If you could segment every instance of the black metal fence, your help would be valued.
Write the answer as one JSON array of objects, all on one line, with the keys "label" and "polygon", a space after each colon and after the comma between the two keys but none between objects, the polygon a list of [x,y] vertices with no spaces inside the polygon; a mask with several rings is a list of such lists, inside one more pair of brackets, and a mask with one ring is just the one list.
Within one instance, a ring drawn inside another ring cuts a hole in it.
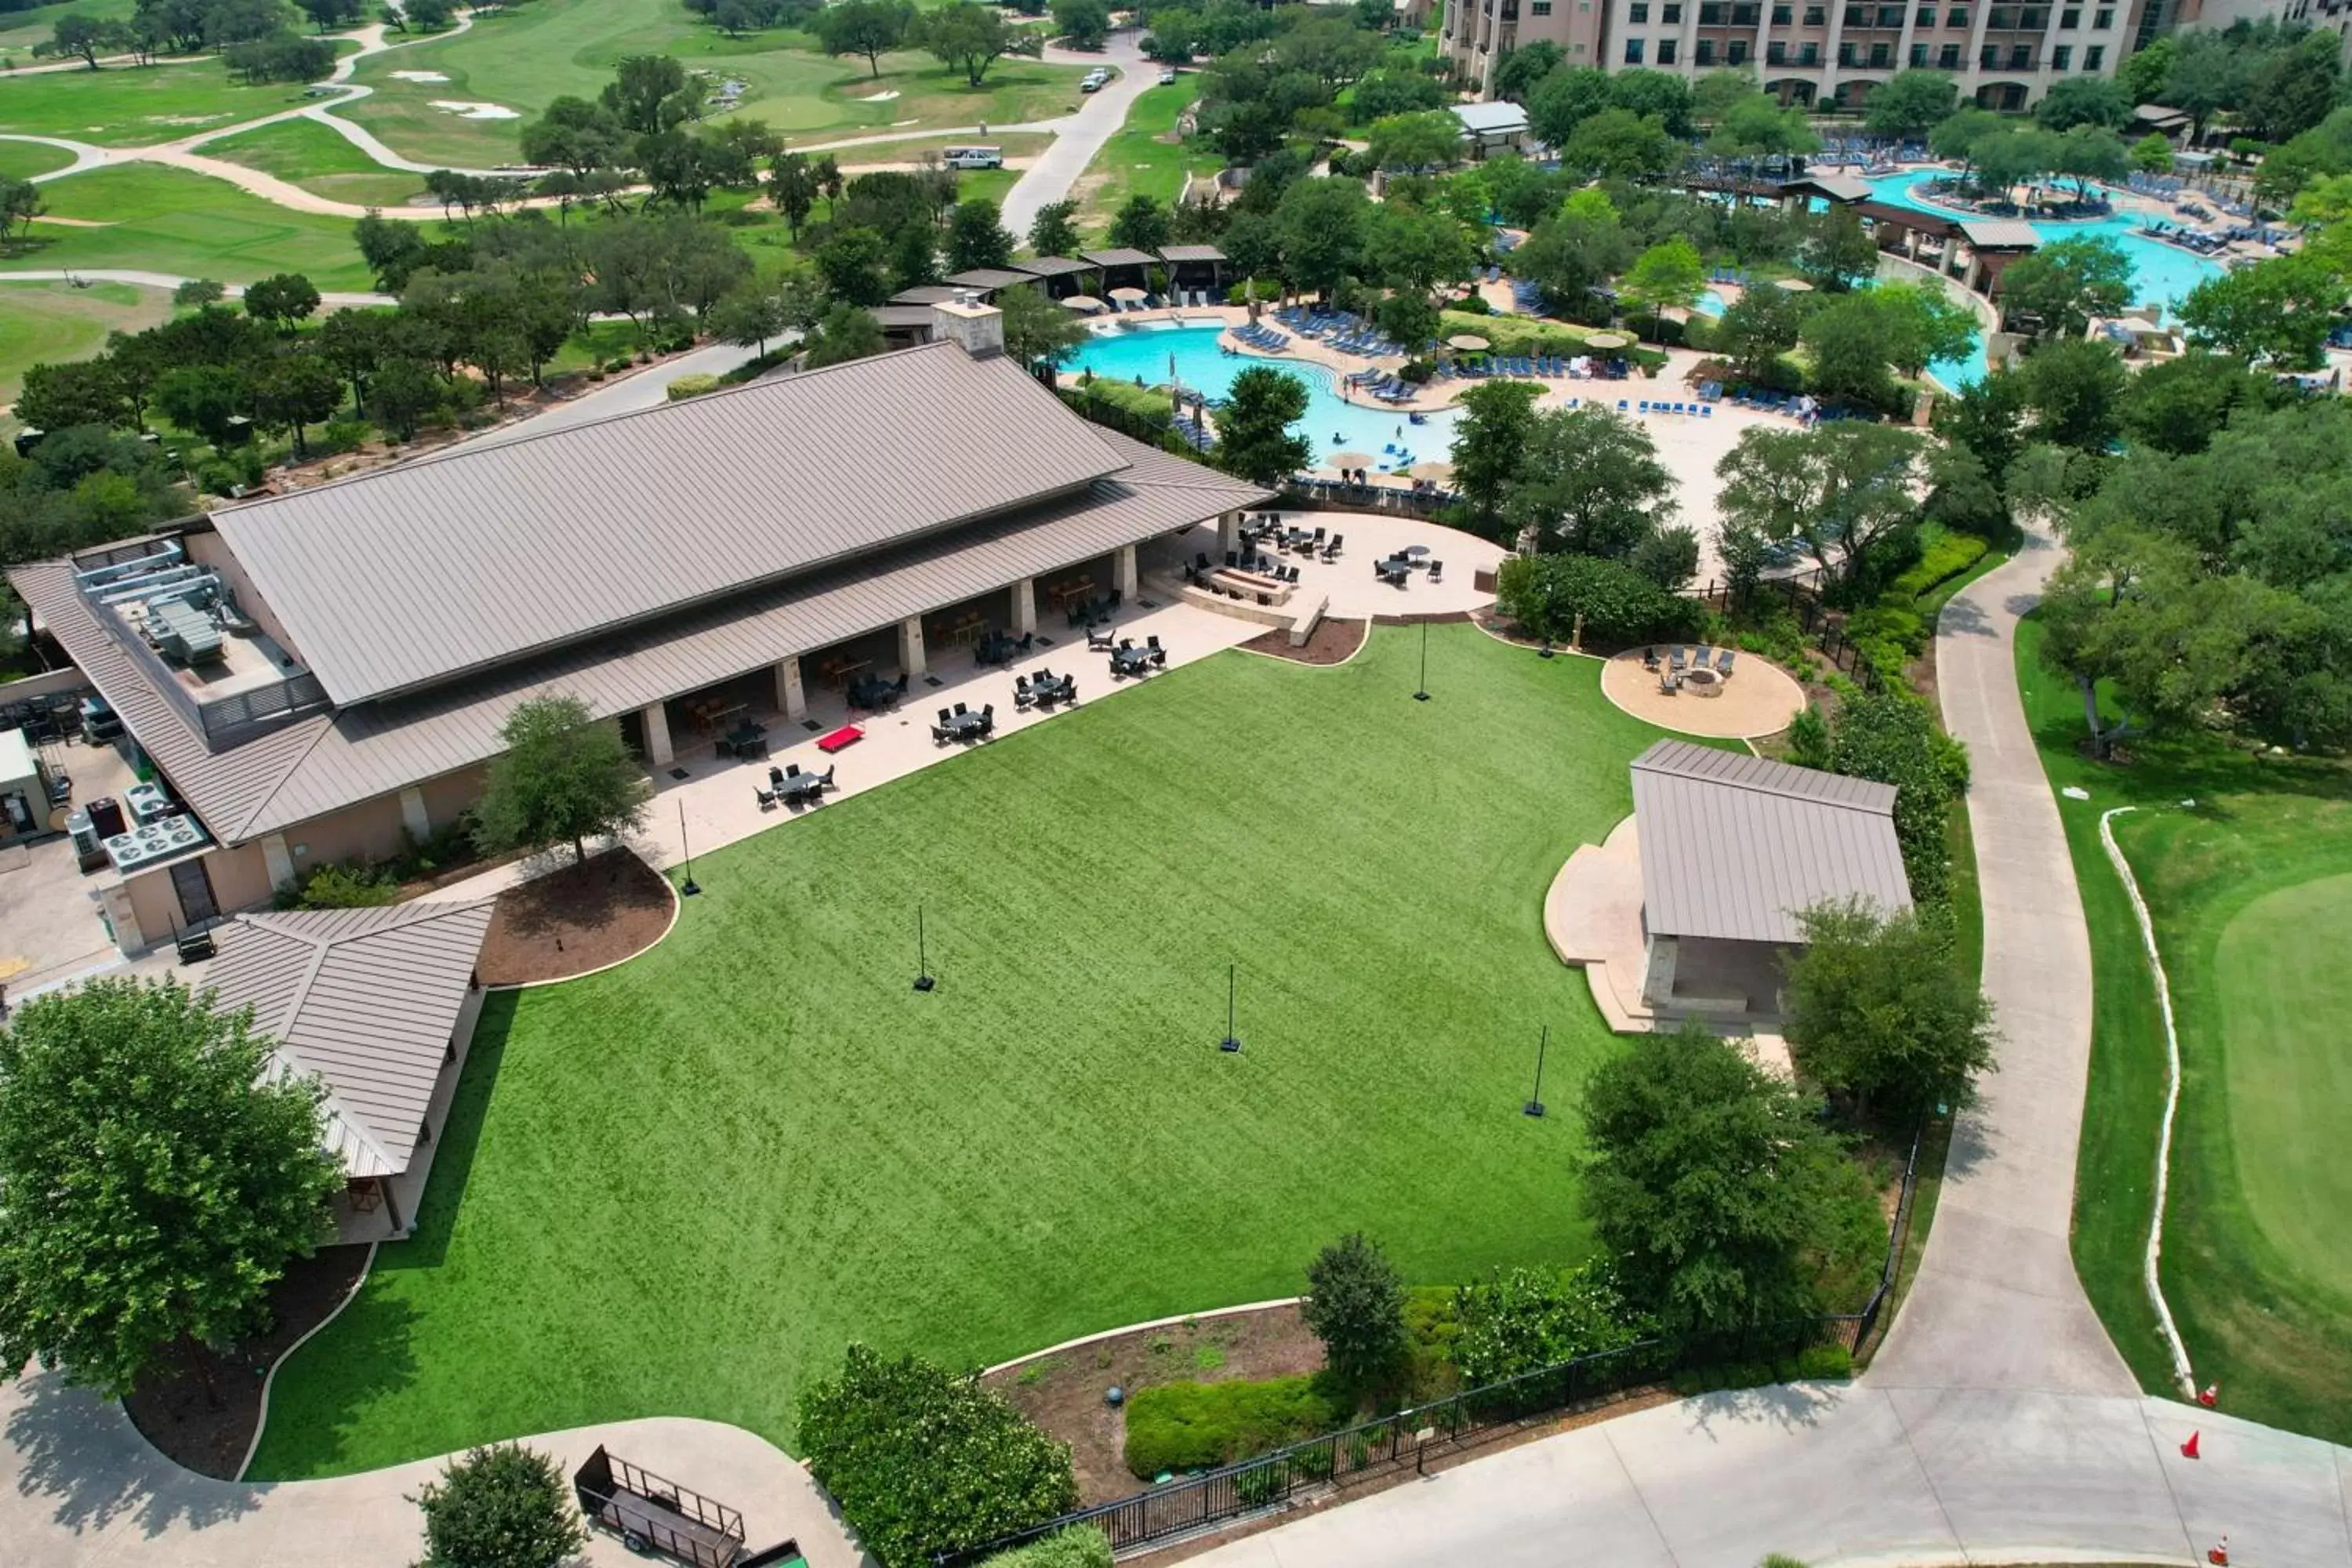
[{"label": "black metal fence", "polygon": [[1297,1500],[1439,1461],[1525,1424],[1699,1369],[1781,1362],[1820,1346],[1834,1345],[1857,1354],[1872,1343],[1899,1277],[1916,1194],[1920,1138],[1915,1135],[1905,1168],[1881,1279],[1862,1310],[1723,1333],[1664,1336],[1570,1360],[1283,1447],[1118,1500],[1076,1511],[965,1551],[935,1554],[940,1568],[960,1568],[1061,1531],[1082,1526],[1101,1530],[1116,1552],[1188,1537]]}]

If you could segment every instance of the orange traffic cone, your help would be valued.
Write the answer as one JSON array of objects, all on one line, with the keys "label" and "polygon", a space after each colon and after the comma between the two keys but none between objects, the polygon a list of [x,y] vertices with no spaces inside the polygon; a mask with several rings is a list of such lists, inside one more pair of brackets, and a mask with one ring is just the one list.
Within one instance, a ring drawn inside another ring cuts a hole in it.
[{"label": "orange traffic cone", "polygon": [[2198,1395],[2198,1401],[2200,1405],[2210,1408],[2217,1405],[2218,1396],[2218,1383],[2207,1385]]},{"label": "orange traffic cone", "polygon": [[2230,1561],[2227,1536],[2223,1535],[2216,1546],[2208,1551],[2208,1562],[2219,1568],[2226,1568]]},{"label": "orange traffic cone", "polygon": [[2179,1447],[2183,1458],[2193,1460],[2200,1458],[2200,1433],[2193,1431],[2190,1436]]}]

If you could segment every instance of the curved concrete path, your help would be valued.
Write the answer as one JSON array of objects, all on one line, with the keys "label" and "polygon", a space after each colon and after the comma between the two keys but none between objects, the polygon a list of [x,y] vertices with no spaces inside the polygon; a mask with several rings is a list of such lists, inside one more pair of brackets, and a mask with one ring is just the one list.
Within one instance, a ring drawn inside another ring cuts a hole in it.
[{"label": "curved concrete path", "polygon": [[1075,115],[1033,126],[995,128],[1002,130],[1049,130],[1055,141],[1034,159],[1002,203],[1002,221],[1015,236],[1024,237],[1040,207],[1065,198],[1109,137],[1122,127],[1136,99],[1155,82],[1159,67],[1142,57],[1139,33],[1129,30],[1112,35],[1100,53],[1080,53],[1050,47],[1044,55],[1048,63],[1112,67],[1117,73],[1109,83],[1087,98]]},{"label": "curved concrete path", "polygon": [[[2118,1561],[2195,1563],[2225,1533],[2237,1564],[2352,1564],[2352,1451],[2140,1394],[2076,1281],[2066,1242],[2092,1022],[2087,934],[2055,806],[2026,729],[2012,666],[2014,628],[2061,554],[2039,536],[2012,561],[1952,599],[1938,626],[1939,685],[1948,726],[1971,746],[1970,810],[1986,907],[1985,980],[2005,1036],[1999,1068],[1957,1128],[1937,1215],[1916,1281],[1869,1374],[1853,1386],[1787,1388],[1684,1401],[1543,1440],[1221,1549],[1200,1560],[1217,1568],[1357,1568],[1450,1562],[1496,1568],[1590,1561],[1623,1568],[1750,1568],[1766,1552],[1785,1552],[1820,1568],[1841,1564]],[[2179,1453],[2189,1432],[2202,1431],[2200,1460]]]}]

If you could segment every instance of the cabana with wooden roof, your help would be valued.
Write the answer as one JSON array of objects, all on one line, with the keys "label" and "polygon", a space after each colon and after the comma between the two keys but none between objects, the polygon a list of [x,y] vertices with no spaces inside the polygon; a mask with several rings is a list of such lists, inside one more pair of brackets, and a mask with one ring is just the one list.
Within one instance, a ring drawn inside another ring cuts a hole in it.
[{"label": "cabana with wooden roof", "polygon": [[1159,255],[1168,264],[1171,288],[1178,291],[1202,290],[1212,294],[1213,302],[1222,302],[1226,258],[1220,248],[1204,243],[1164,246]]}]

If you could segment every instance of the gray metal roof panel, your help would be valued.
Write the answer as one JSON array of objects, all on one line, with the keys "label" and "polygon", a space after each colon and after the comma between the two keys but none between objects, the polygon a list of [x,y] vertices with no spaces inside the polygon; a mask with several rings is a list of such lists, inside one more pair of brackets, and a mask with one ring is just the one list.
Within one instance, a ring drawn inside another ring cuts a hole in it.
[{"label": "gray metal roof panel", "polygon": [[1118,247],[1100,250],[1081,251],[1083,260],[1098,267],[1148,266],[1156,264],[1158,258],[1148,252],[1129,247]]},{"label": "gray metal roof panel", "polygon": [[1643,872],[1645,924],[1655,934],[1785,943],[1802,940],[1799,913],[1827,900],[1862,898],[1890,912],[1907,909],[1912,902],[1892,821],[1893,787],[1678,742],[1660,742],[1633,763],[1633,784]]},{"label": "gray metal roof panel", "polygon": [[1011,360],[973,358],[941,342],[492,446],[468,447],[215,514],[215,523],[307,663],[339,705],[412,688],[1083,484],[1117,469],[1123,459]]},{"label": "gray metal roof panel", "polygon": [[382,909],[297,911],[242,916],[221,932],[219,955],[205,978],[219,1008],[254,1007],[256,1029],[273,1038],[282,1068],[316,1075],[328,1090],[332,1115],[330,1139],[353,1175],[394,1175],[407,1167],[467,995],[495,905],[480,902],[415,902]]},{"label": "gray metal roof panel", "polygon": [[1160,253],[1161,258],[1170,263],[1187,262],[1219,262],[1227,259],[1223,252],[1213,245],[1199,244],[1184,244],[1161,247]]},{"label": "gray metal roof panel", "polygon": [[964,289],[996,289],[1030,283],[1035,279],[1036,275],[1023,271],[992,268],[976,268],[951,275],[945,280],[950,284]]},{"label": "gray metal roof panel", "polygon": [[1089,263],[1067,257],[1043,257],[1013,261],[1011,265],[1013,268],[1034,277],[1052,278],[1095,270]]},{"label": "gray metal roof panel", "polygon": [[1973,247],[1987,249],[2034,249],[2041,244],[2040,236],[2029,223],[2018,220],[1970,218],[1959,220],[1958,226],[1963,236]]}]

